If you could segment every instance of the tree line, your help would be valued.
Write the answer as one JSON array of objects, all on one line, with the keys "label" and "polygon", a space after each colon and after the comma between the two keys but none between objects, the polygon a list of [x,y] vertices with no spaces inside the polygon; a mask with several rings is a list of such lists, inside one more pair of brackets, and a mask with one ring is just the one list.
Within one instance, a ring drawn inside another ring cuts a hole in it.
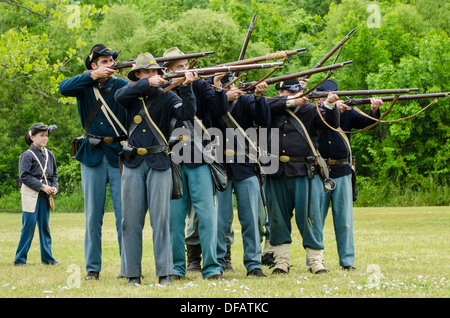
[{"label": "tree line", "polygon": [[[257,20],[244,58],[260,56],[284,50],[307,48],[306,53],[290,57],[283,69],[277,71],[274,76],[310,69],[338,42],[351,30],[355,29],[354,36],[344,45],[337,62],[353,60],[352,66],[336,70],[331,78],[337,82],[340,90],[357,90],[400,88],[419,88],[421,93],[449,92],[450,63],[449,18],[449,3],[423,0],[399,1],[371,1],[359,0],[327,1],[235,0],[190,0],[118,1],[106,0],[73,2],[66,0],[46,0],[42,1],[0,1],[0,122],[3,132],[0,136],[0,202],[17,191],[16,184],[18,156],[27,149],[23,139],[28,126],[37,122],[56,125],[60,128],[52,134],[48,146],[57,158],[61,193],[68,195],[79,190],[80,176],[79,164],[69,154],[72,139],[82,135],[75,99],[62,97],[57,88],[62,79],[80,74],[85,70],[84,61],[91,47],[98,43],[103,43],[114,50],[121,50],[119,61],[135,59],[139,53],[149,51],[155,56],[161,56],[166,49],[176,46],[186,53],[214,51],[214,57],[200,59],[197,66],[203,67],[237,60],[252,16],[256,14]],[[412,191],[429,191],[443,192],[437,199],[424,203],[449,205],[450,127],[449,98],[442,98],[425,111],[407,120],[379,124],[375,129],[352,135],[353,153],[356,157],[358,181],[362,192],[374,194],[383,189],[380,198],[396,189],[406,188]],[[429,104],[431,100],[399,101],[385,119],[392,120],[410,116]],[[244,81],[256,80],[265,75],[268,71],[251,71]],[[323,78],[323,74],[310,77],[309,85],[314,85]],[[356,204],[364,205],[375,203],[362,195]],[[272,86],[266,93],[270,96],[277,95]],[[326,64],[333,63],[334,55]],[[384,104],[382,111],[390,105]]]}]

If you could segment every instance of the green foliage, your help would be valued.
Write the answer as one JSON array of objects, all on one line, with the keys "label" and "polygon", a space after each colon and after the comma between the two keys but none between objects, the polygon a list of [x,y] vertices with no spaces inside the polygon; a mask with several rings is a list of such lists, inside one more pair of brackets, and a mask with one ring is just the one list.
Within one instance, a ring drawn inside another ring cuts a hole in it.
[{"label": "green foliage", "polygon": [[[116,50],[122,50],[119,60],[135,59],[139,53],[148,51],[160,57],[166,49],[176,46],[186,53],[215,50],[214,58],[199,59],[198,67],[228,62],[238,59],[253,13],[258,16],[245,58],[259,56],[278,51],[307,47],[307,53],[290,57],[283,69],[276,72],[274,76],[305,70],[313,66],[353,28],[355,33],[345,45],[337,61],[353,60],[352,66],[334,71],[333,79],[338,82],[340,89],[372,89],[417,87],[423,93],[448,91],[450,78],[449,2],[419,0],[405,1],[329,0],[319,2],[310,0],[289,1],[275,0],[200,0],[132,0],[119,2],[110,0],[85,1],[81,3],[65,0],[0,2],[0,123],[4,129],[0,139],[0,199],[17,193],[15,179],[18,174],[17,163],[19,155],[28,148],[22,137],[29,126],[38,121],[58,125],[59,129],[52,134],[48,146],[55,154],[59,168],[61,197],[74,195],[79,187],[79,163],[68,156],[71,140],[82,133],[74,98],[64,98],[59,94],[58,85],[64,79],[84,72],[84,61],[91,47],[100,42]],[[362,182],[376,186],[388,183],[409,185],[412,192],[425,187],[433,192],[429,180],[444,187],[448,184],[450,173],[450,127],[449,98],[443,98],[422,113],[407,120],[379,124],[375,129],[352,135],[353,152],[357,158],[358,176]],[[418,100],[409,102],[398,102],[385,120],[393,120],[412,115],[429,104],[432,100]],[[248,72],[245,81],[262,78],[268,71]],[[311,75],[309,84],[314,85],[322,79],[324,74]],[[324,65],[331,64],[336,57],[332,56]],[[272,86],[267,94],[276,94]],[[387,102],[382,109],[382,113],[389,107]],[[378,11],[380,20],[373,18]]]}]

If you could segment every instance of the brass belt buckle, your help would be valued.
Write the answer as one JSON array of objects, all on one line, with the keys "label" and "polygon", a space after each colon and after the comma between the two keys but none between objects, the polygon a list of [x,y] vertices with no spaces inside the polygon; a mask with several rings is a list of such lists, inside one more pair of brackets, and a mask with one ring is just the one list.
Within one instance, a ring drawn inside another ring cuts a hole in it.
[{"label": "brass belt buckle", "polygon": [[327,162],[327,164],[331,166],[332,165],[336,165],[336,163],[337,161],[333,159],[328,159]]},{"label": "brass belt buckle", "polygon": [[279,157],[280,161],[283,162],[288,162],[290,161],[290,157],[286,155],[283,155]]},{"label": "brass belt buckle", "polygon": [[233,156],[235,155],[235,151],[231,149],[226,149],[224,152],[225,155],[228,156]]},{"label": "brass belt buckle", "polygon": [[114,137],[104,137],[103,140],[104,143],[110,143],[114,142]]},{"label": "brass belt buckle", "polygon": [[137,148],[136,152],[138,153],[136,154],[142,155],[146,155],[148,151],[146,150],[148,149],[142,148]]}]

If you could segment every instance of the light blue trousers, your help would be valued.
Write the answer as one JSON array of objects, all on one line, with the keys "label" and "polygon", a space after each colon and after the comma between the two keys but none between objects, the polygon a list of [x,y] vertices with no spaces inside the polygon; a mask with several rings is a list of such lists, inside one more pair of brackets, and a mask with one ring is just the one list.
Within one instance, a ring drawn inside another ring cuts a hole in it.
[{"label": "light blue trousers", "polygon": [[121,235],[121,223],[122,219],[121,204],[121,177],[119,168],[111,167],[104,155],[102,162],[98,165],[93,167],[81,164],[81,176],[82,188],[84,199],[85,219],[85,243],[84,241],[85,252],[86,272],[93,271],[100,272],[102,262],[101,258],[102,252],[102,227],[105,208],[107,186],[109,183],[109,189],[115,215],[116,223],[116,229],[118,234],[119,254],[122,240]]},{"label": "light blue trousers", "polygon": [[256,268],[261,268],[261,253],[260,236],[258,224],[258,211],[260,194],[259,189],[259,184],[256,176],[239,181],[233,178],[229,181],[227,189],[222,192],[217,192],[218,216],[218,233],[217,256],[219,262],[223,270],[225,269],[225,255],[227,251],[227,242],[226,237],[230,214],[230,210],[233,214],[233,189],[236,196],[238,217],[242,228],[243,247],[244,251],[243,260],[247,273]]},{"label": "light blue trousers", "polygon": [[147,210],[149,211],[151,225],[153,233],[152,239],[155,262],[156,276],[165,276],[173,274],[172,251],[170,235],[170,202],[172,187],[172,180],[171,169],[163,170],[158,170],[150,168],[146,162],[142,161],[136,168],[128,168],[124,166],[122,174],[122,213],[123,217],[122,224],[122,238],[121,275],[125,277],[139,277],[143,274],[141,265],[143,244],[142,236]]},{"label": "light blue trousers", "polygon": [[24,212],[22,214],[22,226],[21,235],[15,257],[14,263],[26,263],[27,259],[27,255],[31,245],[34,236],[36,225],[38,226],[40,243],[41,258],[41,262],[47,264],[55,263],[56,262],[52,255],[51,248],[51,238],[49,225],[50,209],[47,196],[39,193],[35,211],[34,213]]},{"label": "light blue trousers", "polygon": [[321,204],[323,188],[322,179],[317,174],[311,181],[311,193],[309,207],[309,217],[311,224],[308,220],[308,205],[309,181],[307,177],[288,177],[283,175],[279,177],[268,176],[266,180],[266,192],[270,229],[270,242],[272,246],[284,244],[289,244],[292,242],[291,233],[291,220],[295,209],[295,220],[303,240],[303,247],[319,250],[324,249],[323,238],[323,216],[321,210]]},{"label": "light blue trousers", "polygon": [[351,174],[333,179],[336,183],[336,188],[329,192],[323,194],[323,200],[321,209],[324,221],[328,213],[331,202],[333,221],[339,258],[339,262],[341,266],[354,265],[355,259],[355,254],[353,230],[353,206],[352,191]]},{"label": "light blue trousers", "polygon": [[207,278],[213,275],[221,273],[221,267],[217,260],[217,208],[214,203],[212,179],[210,169],[208,165],[203,165],[193,168],[189,168],[185,164],[181,164],[181,172],[183,184],[183,195],[181,199],[171,201],[170,210],[170,228],[172,244],[174,274],[179,276],[184,277],[186,272],[185,235],[186,218],[191,202],[198,219],[198,229],[203,259],[202,268],[201,270],[203,278]]}]

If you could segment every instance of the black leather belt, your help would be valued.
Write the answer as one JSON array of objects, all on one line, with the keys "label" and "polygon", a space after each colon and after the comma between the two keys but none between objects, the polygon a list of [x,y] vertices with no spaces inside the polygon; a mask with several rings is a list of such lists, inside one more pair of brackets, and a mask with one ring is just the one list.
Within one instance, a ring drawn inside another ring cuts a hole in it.
[{"label": "black leather belt", "polygon": [[125,135],[118,136],[112,137],[97,136],[89,134],[90,133],[85,133],[85,138],[87,138],[89,140],[93,139],[97,141],[98,142],[93,142],[96,143],[102,142],[104,143],[108,143],[119,142],[127,139],[127,136]]}]

